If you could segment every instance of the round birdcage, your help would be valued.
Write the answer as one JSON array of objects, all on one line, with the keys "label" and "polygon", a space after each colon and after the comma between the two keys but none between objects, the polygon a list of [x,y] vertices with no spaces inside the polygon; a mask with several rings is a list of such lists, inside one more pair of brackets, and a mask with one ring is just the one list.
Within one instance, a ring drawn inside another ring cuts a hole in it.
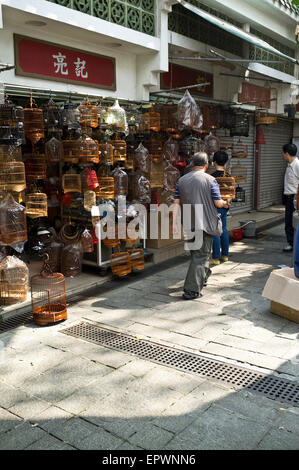
[{"label": "round birdcage", "polygon": [[149,173],[150,169],[150,155],[148,149],[144,147],[142,143],[140,143],[138,147],[135,151],[134,160],[134,168],[135,170],[139,170],[145,173]]},{"label": "round birdcage", "polygon": [[113,149],[113,163],[116,163],[120,161],[126,162],[127,145],[125,140],[118,139],[116,136],[115,139],[109,142],[112,145]]},{"label": "round birdcage", "polygon": [[177,106],[172,100],[168,100],[165,104],[160,105],[159,110],[160,114],[161,130],[169,134],[173,134],[177,132],[178,128],[177,110]]},{"label": "round birdcage", "polygon": [[13,105],[10,101],[6,101],[2,104],[0,104],[0,142],[4,144],[19,145],[25,143],[24,132],[24,111],[22,107]]},{"label": "round birdcage", "polygon": [[24,128],[26,137],[33,143],[31,144],[36,144],[40,139],[45,137],[44,130],[44,125],[43,110],[38,108],[36,103],[33,99],[31,93],[30,98],[29,107],[24,109]]},{"label": "round birdcage", "polygon": [[28,268],[24,262],[19,259],[15,256],[6,256],[0,263],[0,303],[3,305],[11,305],[20,302],[26,301],[28,293]]},{"label": "round birdcage", "polygon": [[80,152],[79,161],[82,163],[98,163],[99,161],[99,145],[98,141],[91,139],[89,136],[85,135],[80,139],[79,138]]},{"label": "round birdcage", "polygon": [[130,257],[130,261],[132,270],[140,271],[144,269],[145,264],[144,257],[144,253],[143,249],[139,248],[134,248],[136,249],[129,249],[128,252]]},{"label": "round birdcage", "polygon": [[9,191],[20,192],[26,189],[26,183],[25,166],[23,162],[11,161],[5,162],[0,162],[0,190]]},{"label": "round birdcage", "polygon": [[99,146],[99,148],[100,162],[103,163],[110,165],[114,164],[113,163],[113,145],[110,143],[100,143]]},{"label": "round birdcage", "polygon": [[8,245],[12,246],[20,242],[27,242],[27,225],[26,220],[25,207],[15,201],[12,195],[9,192],[0,203],[0,243],[4,245]]},{"label": "round birdcage", "polygon": [[[62,273],[53,273],[49,264],[46,259],[40,273],[31,277],[31,293],[32,309],[34,322],[38,325],[46,325],[50,323],[55,323],[67,319],[66,293],[65,286],[65,279]],[[50,256],[46,255],[48,260]]]},{"label": "round birdcage", "polygon": [[99,186],[96,190],[97,199],[113,199],[114,197],[114,177],[102,176],[98,178],[99,184]]},{"label": "round birdcage", "polygon": [[123,252],[119,251],[110,255],[110,264],[111,270],[113,274],[119,277],[123,277],[128,275],[132,271],[130,259],[130,256],[128,252]]},{"label": "round birdcage", "polygon": [[247,168],[239,163],[232,167],[230,172],[232,177],[234,177],[236,182],[236,183],[245,182],[247,181]]},{"label": "round birdcage", "polygon": [[216,179],[219,185],[221,198],[225,200],[229,199],[233,199],[235,198],[235,194],[236,188],[235,179],[232,177],[227,177],[223,176],[225,177],[217,177]]},{"label": "round birdcage", "polygon": [[112,171],[111,175],[113,176],[114,180],[114,191],[115,195],[126,195],[128,192],[128,176],[126,172],[122,169],[117,167]]},{"label": "round birdcage", "polygon": [[82,105],[79,106],[78,109],[80,113],[80,124],[82,128],[86,128],[89,127],[94,128],[98,127],[98,107],[94,105],[91,104],[88,97],[87,96]]},{"label": "round birdcage", "polygon": [[232,149],[232,158],[247,158],[248,154],[248,145],[241,142],[240,138],[238,141],[239,142],[234,143]]},{"label": "round birdcage", "polygon": [[190,135],[186,137],[180,142],[179,147],[180,152],[187,156],[189,155],[193,155],[194,153],[198,152],[199,139]]},{"label": "round birdcage", "polygon": [[44,154],[34,153],[33,153],[31,157],[25,161],[25,165],[26,179],[29,184],[36,181],[37,180],[46,180],[46,170],[47,168],[45,156]]},{"label": "round birdcage", "polygon": [[88,190],[84,192],[84,209],[89,212],[91,211],[92,207],[96,205],[96,194],[95,192],[91,190]]},{"label": "round birdcage", "polygon": [[37,193],[32,193],[27,195],[26,198],[26,215],[31,218],[46,217],[47,217],[47,195],[43,193],[35,192]]},{"label": "round birdcage", "polygon": [[162,140],[155,138],[151,138],[146,144],[147,147],[150,155],[150,160],[153,162],[159,163],[162,161],[163,157],[163,145]]},{"label": "round birdcage", "polygon": [[44,117],[45,127],[47,130],[48,134],[55,132],[55,134],[62,134],[60,127],[62,119],[61,115],[61,111],[58,105],[57,105],[51,98],[43,108],[44,112]]},{"label": "round birdcage", "polygon": [[62,112],[62,123],[63,127],[69,130],[78,130],[80,127],[80,112],[77,107],[78,106],[70,101],[66,103]]},{"label": "round birdcage", "polygon": [[149,130],[155,132],[159,132],[160,130],[160,113],[156,112],[154,106],[152,106],[149,112],[142,115],[142,120],[148,121],[149,123]]},{"label": "round birdcage", "polygon": [[66,140],[62,141],[63,155],[63,161],[68,163],[72,163],[74,164],[78,163],[80,156],[80,152],[81,148],[80,145],[81,143],[79,139],[74,140],[70,139],[71,140]]},{"label": "round birdcage", "polygon": [[61,141],[54,137],[53,137],[45,143],[45,153],[46,159],[48,163],[59,163],[62,159],[62,145]]},{"label": "round birdcage", "polygon": [[70,192],[77,192],[81,193],[81,178],[80,174],[72,173],[67,173],[62,176],[62,187],[65,193]]},{"label": "round birdcage", "polygon": [[215,136],[210,132],[205,138],[204,141],[207,147],[207,151],[208,155],[212,155],[217,151],[220,149],[220,145],[219,138]]},{"label": "round birdcage", "polygon": [[149,179],[151,187],[152,188],[163,188],[164,186],[164,164],[162,160],[159,164],[153,161],[152,160],[150,170]]}]

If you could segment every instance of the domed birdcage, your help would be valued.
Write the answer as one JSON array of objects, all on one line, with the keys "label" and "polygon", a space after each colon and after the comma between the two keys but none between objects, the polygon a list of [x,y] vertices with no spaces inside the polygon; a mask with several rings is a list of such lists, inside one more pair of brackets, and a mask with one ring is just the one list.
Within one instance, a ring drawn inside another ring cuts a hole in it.
[{"label": "domed birdcage", "polygon": [[28,293],[28,276],[29,278],[28,268],[25,263],[15,256],[6,256],[0,263],[0,304],[5,305],[11,305],[20,302],[26,301]]},{"label": "domed birdcage", "polygon": [[132,199],[144,204],[149,203],[150,203],[151,199],[151,186],[150,181],[141,173],[137,172],[133,175],[132,180]]},{"label": "domed birdcage", "polygon": [[95,191],[89,190],[88,190],[84,192],[84,209],[89,212],[91,211],[92,207],[96,205],[96,195]]},{"label": "domed birdcage", "polygon": [[61,141],[54,137],[53,137],[45,143],[45,156],[48,163],[59,163],[62,159],[62,145]]},{"label": "domed birdcage", "polygon": [[31,158],[27,159],[26,158],[25,165],[26,179],[29,184],[34,182],[37,180],[46,180],[46,172],[47,168],[45,155],[37,152],[33,153],[32,152]]},{"label": "domed birdcage", "polygon": [[164,168],[164,190],[168,192],[175,192],[177,182],[180,177],[180,173],[178,169],[174,167],[171,163],[167,163],[169,164]]},{"label": "domed birdcage", "polygon": [[26,183],[25,166],[23,162],[17,161],[9,161],[5,162],[0,162],[0,190],[9,191],[20,192],[26,189]]},{"label": "domed birdcage", "polygon": [[24,111],[22,107],[13,105],[10,101],[6,101],[2,104],[0,104],[0,141],[2,144],[13,145],[20,145],[25,142],[24,131]]},{"label": "domed birdcage", "polygon": [[128,192],[128,176],[126,172],[122,169],[118,167],[112,171],[111,175],[113,176],[114,180],[114,191],[115,195],[126,195]]},{"label": "domed birdcage", "polygon": [[236,188],[235,179],[232,177],[225,176],[223,177],[217,177],[216,179],[219,185],[220,189],[220,194],[222,199],[226,200],[235,198],[235,194]]},{"label": "domed birdcage", "polygon": [[62,186],[64,193],[71,192],[77,192],[81,193],[81,178],[80,174],[72,173],[67,173],[62,176]]},{"label": "domed birdcage", "polygon": [[51,98],[43,108],[44,114],[44,119],[45,127],[47,131],[48,135],[51,134],[55,133],[57,135],[61,135],[62,131],[60,127],[62,123],[62,114],[60,109],[58,105],[57,105]]},{"label": "domed birdcage", "polygon": [[46,217],[47,217],[47,195],[43,193],[36,192],[32,193],[31,193],[26,196],[26,215],[31,218]]},{"label": "domed birdcage", "polygon": [[207,151],[208,155],[212,155],[217,151],[220,149],[220,143],[218,137],[215,136],[210,132],[205,138],[204,140],[206,144],[207,148]]},{"label": "domed birdcage", "polygon": [[44,130],[44,123],[43,110],[38,108],[36,103],[33,99],[31,93],[30,98],[29,107],[24,109],[24,128],[26,137],[33,143],[31,144],[36,144],[39,140],[45,137]]},{"label": "domed birdcage", "polygon": [[242,143],[240,139],[237,141],[239,142],[233,143],[232,152],[232,158],[247,158],[248,154],[248,148],[247,144]]},{"label": "domed birdcage", "polygon": [[99,143],[99,148],[100,162],[108,165],[112,165],[113,163],[113,145],[110,143]]},{"label": "domed birdcage", "polygon": [[145,263],[144,258],[144,252],[142,248],[135,248],[133,249],[129,249],[128,252],[130,257],[130,261],[132,270],[134,270],[139,271],[144,270]]},{"label": "domed birdcage", "polygon": [[113,163],[116,163],[120,161],[126,162],[127,145],[125,140],[120,139],[116,136],[113,141],[108,142],[112,145],[113,149]]},{"label": "domed birdcage", "polygon": [[147,142],[146,141],[146,146],[148,149],[151,161],[156,163],[160,163],[162,161],[163,157],[163,145],[162,140],[161,140],[154,137]]},{"label": "domed birdcage", "polygon": [[134,160],[134,168],[135,170],[139,170],[145,173],[149,173],[150,169],[150,155],[148,149],[144,147],[142,143],[140,143],[138,147],[135,151]]},{"label": "domed birdcage", "polygon": [[80,124],[82,128],[86,128],[89,127],[94,128],[98,127],[98,107],[94,105],[91,104],[88,97],[86,97],[82,105],[79,106],[78,109],[80,113]]},{"label": "domed birdcage", "polygon": [[160,113],[156,112],[154,107],[153,105],[149,111],[150,112],[144,113],[141,117],[141,127],[142,129],[144,125],[145,130],[147,130],[155,132],[159,132],[160,130]]},{"label": "domed birdcage", "polygon": [[126,114],[125,110],[121,107],[120,106],[118,101],[116,98],[114,105],[110,107],[108,107],[105,119],[106,120],[106,124],[108,124],[111,129],[117,132],[127,132],[128,128]]},{"label": "domed birdcage", "polygon": [[198,149],[199,139],[190,135],[186,137],[180,142],[179,147],[180,152],[184,154],[186,156],[192,155],[197,152],[198,152]]},{"label": "domed birdcage", "polygon": [[89,136],[85,135],[83,137],[79,139],[80,150],[80,154],[79,159],[80,163],[98,163],[99,161],[99,145],[98,141],[91,139]]},{"label": "domed birdcage", "polygon": [[113,199],[114,197],[114,178],[109,176],[100,176],[102,177],[98,177],[99,185],[100,186],[96,189],[96,193],[97,199]]},{"label": "domed birdcage", "polygon": [[65,286],[65,279],[62,273],[53,273],[51,268],[48,262],[49,256],[45,253],[45,260],[40,273],[31,277],[31,293],[32,309],[34,322],[38,325],[46,325],[50,323],[55,323],[67,319],[66,293]]},{"label": "domed birdcage", "polygon": [[177,106],[172,100],[171,100],[169,100],[164,104],[160,105],[160,110],[159,108],[160,113],[161,129],[162,131],[167,133],[168,134],[173,134],[177,132],[178,130]]},{"label": "domed birdcage", "polygon": [[163,161],[157,163],[153,161],[152,160],[150,170],[149,179],[151,187],[152,188],[163,188],[164,186],[164,165]]},{"label": "domed birdcage", "polygon": [[15,201],[12,195],[9,192],[0,203],[0,244],[12,246],[18,243],[27,241],[27,225],[26,220],[25,207]]},{"label": "domed birdcage", "polygon": [[236,183],[245,182],[247,181],[247,168],[239,163],[238,163],[232,167],[230,172],[232,177],[234,177],[236,182]]},{"label": "domed birdcage", "polygon": [[63,157],[63,161],[68,163],[72,163],[74,164],[78,163],[80,157],[81,143],[79,139],[69,139],[71,140],[66,140],[62,141]]},{"label": "domed birdcage", "polygon": [[76,131],[76,130],[80,129],[80,112],[78,109],[77,105],[69,101],[69,102],[65,104],[64,108],[62,111],[62,124],[64,128],[68,130],[72,130]]},{"label": "domed birdcage", "polygon": [[121,277],[127,276],[132,271],[130,259],[130,256],[128,252],[121,252],[118,244],[118,250],[116,253],[112,253],[110,256],[110,265],[112,273],[116,276]]},{"label": "domed birdcage", "polygon": [[172,137],[168,137],[170,138],[164,143],[163,152],[164,157],[165,157],[170,163],[179,161],[179,146],[176,140],[175,141]]}]

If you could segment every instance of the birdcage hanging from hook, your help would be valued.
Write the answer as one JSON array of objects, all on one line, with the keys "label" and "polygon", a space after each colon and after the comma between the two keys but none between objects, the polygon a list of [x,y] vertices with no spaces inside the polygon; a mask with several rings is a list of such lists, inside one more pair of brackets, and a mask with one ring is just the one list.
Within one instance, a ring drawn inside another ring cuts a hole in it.
[{"label": "birdcage hanging from hook", "polygon": [[41,139],[45,137],[44,128],[44,123],[43,110],[39,109],[35,101],[32,97],[32,92],[30,95],[30,99],[29,103],[25,109],[24,107],[24,128],[26,137],[30,140],[33,145],[37,143]]}]

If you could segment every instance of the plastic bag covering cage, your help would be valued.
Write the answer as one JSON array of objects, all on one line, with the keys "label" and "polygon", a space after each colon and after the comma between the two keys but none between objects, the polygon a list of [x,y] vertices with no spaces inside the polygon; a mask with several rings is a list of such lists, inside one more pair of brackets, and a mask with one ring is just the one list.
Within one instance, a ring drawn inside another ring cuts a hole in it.
[{"label": "plastic bag covering cage", "polygon": [[126,195],[128,192],[128,176],[126,172],[120,168],[118,168],[118,167],[114,169],[112,173],[111,173],[114,179],[114,194],[117,195]]},{"label": "plastic bag covering cage", "polygon": [[96,194],[95,192],[91,190],[88,190],[84,192],[84,209],[89,212],[90,212],[93,206],[96,205]]},{"label": "plastic bag covering cage", "polygon": [[2,144],[4,145],[0,145],[0,160],[1,162],[6,161],[22,161],[22,153],[21,148],[20,146],[10,145]]},{"label": "plastic bag covering cage", "polygon": [[125,162],[126,160],[127,146],[126,141],[119,139],[117,137],[112,141],[110,141],[111,146],[112,144],[113,150],[113,163],[115,163],[119,161],[121,161]]},{"label": "plastic bag covering cage", "polygon": [[36,152],[32,153],[31,158],[27,159],[25,162],[26,180],[30,183],[34,182],[37,180],[46,180],[46,170],[47,168],[45,155],[35,151]]},{"label": "plastic bag covering cage", "polygon": [[79,139],[80,149],[80,154],[79,161],[82,163],[98,163],[99,161],[99,146],[98,141],[91,139],[89,136],[85,135],[83,137]]},{"label": "plastic bag covering cage", "polygon": [[31,289],[32,309],[34,322],[38,325],[45,325],[67,319],[65,280],[63,274],[57,273],[53,273],[50,266],[46,260],[40,273],[31,277]]},{"label": "plastic bag covering cage", "polygon": [[176,184],[179,178],[180,178],[180,174],[179,170],[169,163],[165,168],[164,171],[164,190],[166,191],[175,192]]},{"label": "plastic bag covering cage", "polygon": [[43,110],[38,108],[37,105],[33,99],[31,93],[29,107],[24,109],[24,128],[26,137],[33,143],[31,144],[36,144],[40,139],[45,137],[44,130],[44,125]]},{"label": "plastic bag covering cage", "polygon": [[14,247],[18,243],[23,243],[27,241],[27,228],[26,219],[25,208],[14,200],[13,196],[9,192],[4,199],[0,203],[0,244],[7,245]]},{"label": "plastic bag covering cage", "polygon": [[220,192],[222,199],[226,200],[229,199],[234,199],[235,197],[235,189],[236,191],[235,179],[232,177],[220,177],[216,178],[218,183],[220,187]]},{"label": "plastic bag covering cage", "polygon": [[46,105],[44,107],[44,117],[45,129],[46,127],[48,133],[52,133],[54,132],[60,134],[62,133],[61,129],[60,129],[62,117],[61,116],[61,111],[58,105],[51,99],[50,99]]},{"label": "plastic bag covering cage", "polygon": [[164,156],[170,163],[179,161],[179,145],[176,140],[175,141],[172,137],[168,137],[170,138],[165,142],[163,149],[163,154]]},{"label": "plastic bag covering cage", "polygon": [[105,163],[109,165],[112,165],[113,163],[113,147],[111,143],[101,143],[100,142],[99,147],[100,163]]},{"label": "plastic bag covering cage", "polygon": [[151,187],[150,182],[144,175],[137,172],[133,177],[132,180],[132,199],[142,203],[150,203],[151,201]]},{"label": "plastic bag covering cage", "polygon": [[247,144],[242,143],[240,139],[239,141],[233,144],[232,151],[232,158],[247,158],[248,154],[248,148]]},{"label": "plastic bag covering cage", "polygon": [[256,117],[255,124],[258,125],[266,125],[275,124],[277,121],[277,116],[275,115],[271,115],[267,112],[265,111],[263,112],[258,112],[256,113]]},{"label": "plastic bag covering cage", "polygon": [[129,249],[128,252],[130,256],[130,261],[132,270],[137,270],[139,271],[144,269],[144,253],[143,249],[139,248],[134,248],[136,249]]},{"label": "plastic bag covering cage", "polygon": [[200,150],[199,149],[198,145],[199,143],[199,139],[190,135],[186,137],[180,142],[179,147],[180,152],[187,156],[192,155]]},{"label": "plastic bag covering cage", "polygon": [[130,256],[128,252],[120,252],[119,250],[119,252],[111,254],[110,259],[110,264],[111,270],[113,274],[119,277],[123,277],[127,275],[132,271],[130,259]]},{"label": "plastic bag covering cage", "polygon": [[149,151],[151,161],[156,163],[160,163],[162,161],[163,157],[163,146],[162,141],[156,138],[151,138],[146,144],[147,147]]},{"label": "plastic bag covering cage", "polygon": [[140,143],[138,147],[135,151],[134,160],[134,168],[135,170],[139,170],[145,173],[149,173],[150,169],[150,155],[148,149],[144,147],[142,143]]},{"label": "plastic bag covering cage", "polygon": [[190,130],[188,131],[195,130],[199,131],[202,127],[203,123],[203,119],[202,114],[198,106],[193,98],[190,94],[188,90],[186,90],[185,94],[178,104],[178,126],[179,130]]},{"label": "plastic bag covering cage", "polygon": [[72,163],[74,164],[78,163],[80,155],[81,145],[80,139],[69,139],[71,140],[66,140],[62,141],[63,151],[63,161],[68,163]]},{"label": "plastic bag covering cage", "polygon": [[237,113],[236,111],[235,116],[235,121],[233,125],[230,130],[230,135],[233,136],[244,136],[248,137],[249,135],[249,118],[248,114],[242,113]]},{"label": "plastic bag covering cage", "polygon": [[231,176],[235,178],[236,183],[245,182],[247,181],[247,168],[239,163],[238,163],[231,168]]},{"label": "plastic bag covering cage", "polygon": [[88,98],[88,96],[84,101],[82,105],[79,106],[80,118],[80,124],[82,128],[85,128],[89,127],[94,128],[98,127],[98,110],[97,106],[91,104]]},{"label": "plastic bag covering cage", "polygon": [[62,112],[62,121],[63,127],[69,130],[76,130],[80,128],[80,112],[75,104],[69,101],[67,104],[66,103]]},{"label": "plastic bag covering cage", "polygon": [[93,243],[93,239],[91,234],[88,229],[85,229],[81,235],[81,239],[82,247],[83,252],[90,253],[94,251]]},{"label": "plastic bag covering cage", "polygon": [[25,166],[23,162],[11,161],[5,162],[0,162],[0,190],[20,192],[26,189],[26,185]]},{"label": "plastic bag covering cage", "polygon": [[24,111],[22,107],[16,106],[7,100],[6,102],[0,105],[0,143],[5,144],[18,145],[18,146],[25,142],[24,127]]},{"label": "plastic bag covering cage", "polygon": [[67,173],[62,176],[62,187],[65,193],[70,192],[81,192],[81,177],[79,174],[73,173]]},{"label": "plastic bag covering cage", "polygon": [[70,277],[75,277],[81,273],[82,267],[82,246],[80,241],[75,241],[64,246],[62,252],[62,272],[65,276]]},{"label": "plastic bag covering cage", "polygon": [[164,165],[162,160],[159,164],[153,161],[151,163],[150,176],[149,176],[151,188],[163,188],[164,186]]},{"label": "plastic bag covering cage", "polygon": [[47,217],[47,195],[43,193],[35,192],[37,193],[32,193],[27,195],[26,198],[26,215],[31,218],[46,217]]},{"label": "plastic bag covering cage", "polygon": [[25,301],[27,299],[28,289],[28,269],[25,263],[19,259],[15,256],[6,256],[0,263],[0,303],[3,305],[11,305],[16,303]]},{"label": "plastic bag covering cage", "polygon": [[208,155],[212,155],[217,151],[220,149],[220,145],[219,138],[215,136],[210,132],[205,138],[204,141],[206,145]]},{"label": "plastic bag covering cage", "polygon": [[106,119],[106,123],[108,124],[110,128],[116,131],[128,133],[128,128],[126,114],[125,110],[121,107],[120,106],[118,100],[116,100],[113,106],[109,107],[107,111]]},{"label": "plastic bag covering cage", "polygon": [[61,141],[54,137],[53,137],[45,143],[45,156],[48,163],[59,163],[62,159],[62,145]]},{"label": "plastic bag covering cage", "polygon": [[98,199],[113,199],[114,197],[114,178],[112,177],[107,176],[103,176],[98,178],[99,183],[99,187],[96,190],[96,194]]}]

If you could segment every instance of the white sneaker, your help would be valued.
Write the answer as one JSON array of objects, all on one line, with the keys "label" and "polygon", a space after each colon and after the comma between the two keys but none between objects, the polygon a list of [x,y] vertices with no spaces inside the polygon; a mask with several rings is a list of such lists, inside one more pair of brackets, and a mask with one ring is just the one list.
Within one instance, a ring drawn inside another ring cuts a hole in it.
[{"label": "white sneaker", "polygon": [[285,252],[289,252],[293,251],[293,246],[289,245],[287,245],[287,246],[283,248],[284,253]]}]

